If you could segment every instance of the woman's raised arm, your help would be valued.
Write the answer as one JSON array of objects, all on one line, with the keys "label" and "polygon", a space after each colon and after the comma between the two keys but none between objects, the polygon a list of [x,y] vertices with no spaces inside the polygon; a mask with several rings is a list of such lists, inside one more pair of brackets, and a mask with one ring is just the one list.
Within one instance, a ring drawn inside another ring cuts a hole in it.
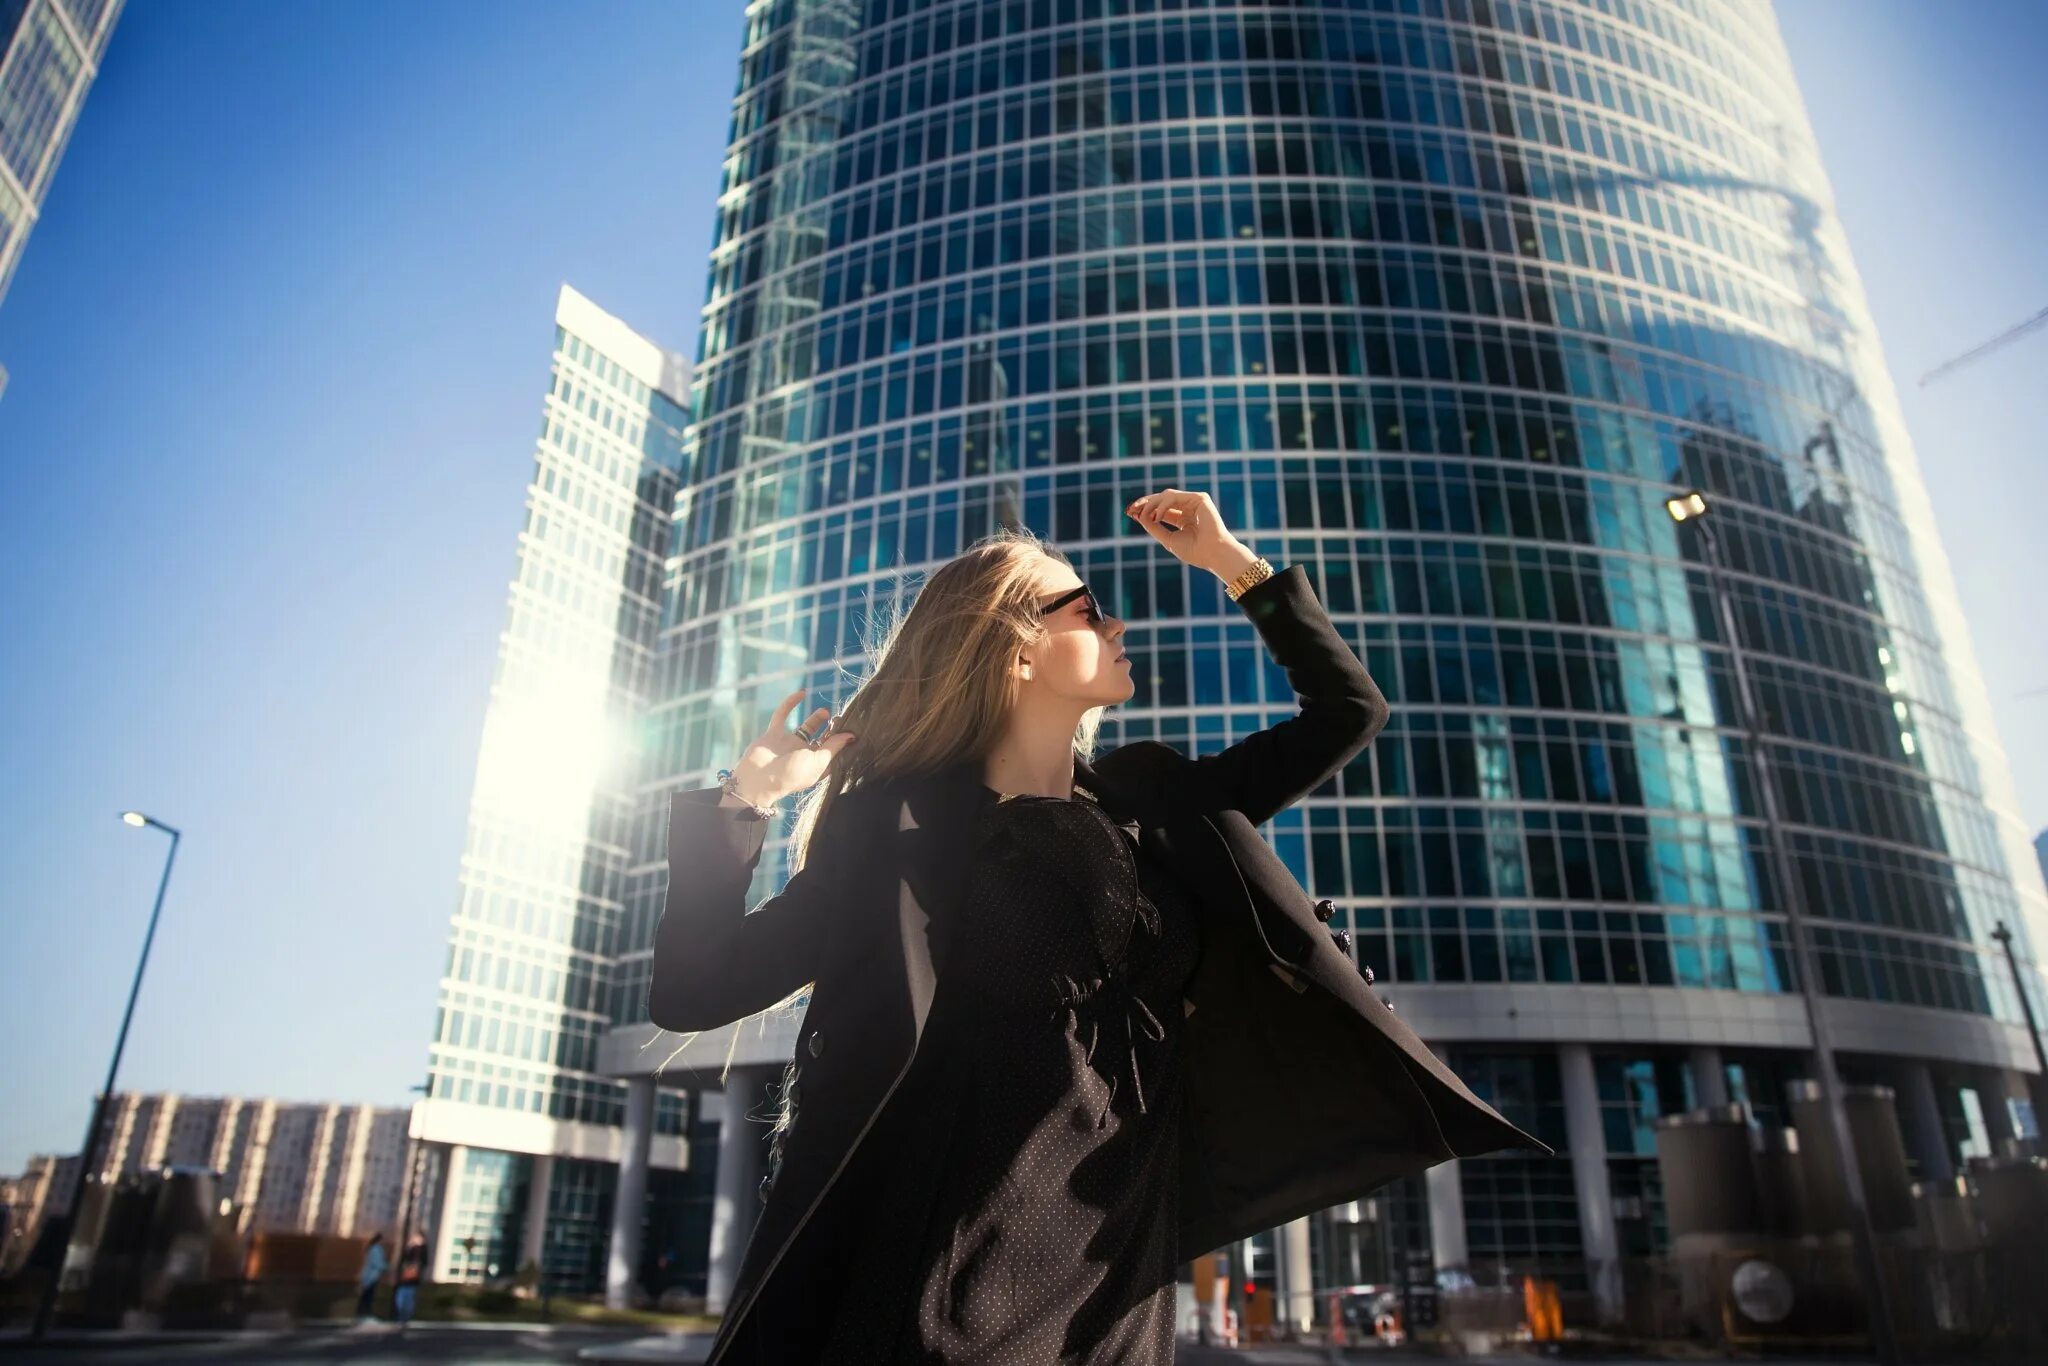
[{"label": "woman's raised arm", "polygon": [[[1283,666],[1300,703],[1299,715],[1255,733],[1215,755],[1186,759],[1176,781],[1184,781],[1208,810],[1236,809],[1257,826],[1325,783],[1369,742],[1389,718],[1388,704],[1361,661],[1337,633],[1299,565],[1291,565],[1242,591],[1235,601],[1256,626],[1274,659]],[[1229,584],[1258,559],[1228,530],[1212,498],[1204,492],[1170,488],[1135,499],[1125,511],[1183,563],[1210,571]]]},{"label": "woman's raised arm", "polygon": [[679,791],[671,799],[668,839],[669,881],[664,911],[655,933],[648,1000],[649,1019],[662,1028],[682,1032],[712,1029],[764,1009],[818,978],[837,934],[847,925],[845,898],[852,892],[842,836],[854,818],[851,795],[839,797],[828,820],[816,832],[803,867],[776,893],[748,912],[744,900],[765,842],[769,822],[743,807],[720,805],[720,788]]},{"label": "woman's raised arm", "polygon": [[1241,594],[1236,603],[1253,622],[1274,659],[1283,667],[1299,700],[1299,714],[1243,738],[1217,754],[1192,758],[1186,777],[1207,809],[1234,809],[1258,826],[1325,783],[1364,748],[1384,726],[1390,714],[1389,704],[1357,655],[1338,634],[1299,564],[1290,566]]},{"label": "woman's raised arm", "polygon": [[845,924],[832,910],[843,904],[853,863],[847,856],[847,829],[855,821],[851,793],[834,798],[827,820],[814,831],[803,867],[775,894],[749,913],[744,904],[766,837],[768,820],[749,803],[768,803],[816,784],[854,736],[841,732],[818,741],[832,717],[824,707],[812,712],[803,731],[789,730],[790,714],[803,689],[785,696],[762,735],[751,743],[734,769],[731,800],[722,786],[681,791],[670,798],[667,853],[669,878],[664,911],[656,930],[648,1001],[649,1017],[658,1027],[685,1032],[713,1028],[767,1008],[818,977],[836,930]]}]

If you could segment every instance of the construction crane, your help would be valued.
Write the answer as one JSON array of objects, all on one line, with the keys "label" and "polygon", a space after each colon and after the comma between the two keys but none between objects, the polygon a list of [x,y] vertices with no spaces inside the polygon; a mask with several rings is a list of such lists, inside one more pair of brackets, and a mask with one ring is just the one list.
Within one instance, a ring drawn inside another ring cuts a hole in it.
[{"label": "construction crane", "polygon": [[1921,377],[1917,384],[1923,388],[1933,380],[1964,366],[2034,330],[2048,324],[2048,307],[2028,319],[1972,349],[1941,364]]}]

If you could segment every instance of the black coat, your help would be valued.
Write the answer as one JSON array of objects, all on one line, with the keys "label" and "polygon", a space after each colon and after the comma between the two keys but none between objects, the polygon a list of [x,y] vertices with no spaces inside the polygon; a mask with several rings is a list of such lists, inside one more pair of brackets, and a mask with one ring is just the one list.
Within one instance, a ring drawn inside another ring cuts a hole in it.
[{"label": "black coat", "polygon": [[[1289,566],[1238,599],[1300,698],[1300,713],[1212,755],[1192,759],[1156,740],[1131,743],[1075,768],[1077,782],[1140,824],[1140,841],[1197,894],[1204,949],[1187,997],[1179,1248],[1182,1261],[1458,1157],[1514,1148],[1553,1152],[1473,1094],[1382,1001],[1327,931],[1311,898],[1255,828],[1328,782],[1384,725],[1388,707],[1363,665],[1334,629],[1300,566]],[[649,1018],[664,1029],[698,1032],[741,1019],[814,982],[796,1048],[796,1117],[785,1136],[781,1168],[749,1242],[710,1362],[769,1366],[743,1321],[802,1316],[806,1249],[829,1241],[833,1183],[907,1070],[923,1030],[944,953],[929,930],[964,893],[971,822],[988,795],[978,761],[845,794],[815,836],[805,867],[751,914],[744,903],[768,824],[742,809],[720,806],[716,787],[676,793],[667,834],[671,883],[653,954]]]}]

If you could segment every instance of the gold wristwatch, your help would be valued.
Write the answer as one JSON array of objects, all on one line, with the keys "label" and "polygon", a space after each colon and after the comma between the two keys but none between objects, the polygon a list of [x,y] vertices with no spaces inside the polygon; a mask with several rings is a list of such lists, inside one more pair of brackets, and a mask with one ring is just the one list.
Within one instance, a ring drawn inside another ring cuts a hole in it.
[{"label": "gold wristwatch", "polygon": [[1226,585],[1226,592],[1234,602],[1247,590],[1273,576],[1275,571],[1270,563],[1263,557],[1259,557],[1236,577]]}]

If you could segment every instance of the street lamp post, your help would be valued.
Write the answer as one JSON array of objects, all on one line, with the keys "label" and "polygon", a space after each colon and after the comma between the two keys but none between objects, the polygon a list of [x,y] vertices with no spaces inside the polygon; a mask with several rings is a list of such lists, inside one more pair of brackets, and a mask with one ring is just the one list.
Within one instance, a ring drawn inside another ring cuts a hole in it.
[{"label": "street lamp post", "polygon": [[1890,1366],[1899,1361],[1887,1291],[1877,1254],[1876,1239],[1836,1069],[1833,1032],[1822,1002],[1816,961],[1807,938],[1802,890],[1783,835],[1778,791],[1738,631],[1731,597],[1726,587],[1717,538],[1708,519],[1709,503],[1699,490],[1691,490],[1665,503],[1674,522],[1694,524],[1700,537],[1711,590],[1731,664],[1740,719],[1746,737],[1773,868],[1780,889],[1803,1002],[1813,1042],[1819,1078],[1852,1217],[1852,1235],[1862,1280],[1869,1298],[1873,1345],[1880,1363]]},{"label": "street lamp post", "polygon": [[180,836],[179,830],[132,809],[121,814],[122,821],[134,827],[152,826],[169,834],[171,839],[154,904],[106,1078],[92,1110],[72,1184],[64,1236],[59,1248],[59,1263],[43,1287],[32,1331],[33,1339],[44,1338],[52,1319],[71,1233],[76,1229],[86,1177],[95,1167],[100,1134],[105,1111],[110,1100],[163,902]]},{"label": "street lamp post", "polygon": [[[426,1145],[407,1136],[409,1143],[406,1180],[401,1211],[399,1235],[399,1251],[401,1256],[409,1246],[413,1219],[416,1213],[417,1186],[420,1161]],[[414,1085],[408,1090],[430,1095],[431,1081]]]},{"label": "street lamp post", "polygon": [[[2000,943],[2006,956],[2015,991],[2019,999],[2040,1069],[2040,1081],[2034,1093],[2048,1098],[2048,1050],[2044,1050],[2043,1041],[2012,945],[2013,935],[2005,923],[2000,920],[1990,936]],[[2048,1112],[2044,1112],[2037,1102],[2036,1123],[2037,1131],[2048,1121]]]}]

